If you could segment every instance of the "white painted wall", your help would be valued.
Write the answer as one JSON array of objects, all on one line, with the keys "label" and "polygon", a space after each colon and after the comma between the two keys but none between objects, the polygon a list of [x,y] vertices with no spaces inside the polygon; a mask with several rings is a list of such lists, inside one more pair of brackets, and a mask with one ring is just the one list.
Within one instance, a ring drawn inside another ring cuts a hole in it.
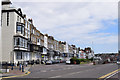
[{"label": "white painted wall", "polygon": [[15,23],[16,25],[15,20],[15,12],[9,12],[9,26],[7,26],[7,13],[2,13],[2,30],[1,28],[2,32],[2,60],[5,61],[10,62],[10,56],[13,52],[13,41],[14,41],[13,37],[15,28]]},{"label": "white painted wall", "polygon": [[[2,44],[1,33],[1,25],[0,27],[0,62],[2,62]],[[1,67],[0,66],[0,68],[1,68]]]},{"label": "white painted wall", "polygon": [[47,49],[43,48],[43,53],[41,54],[47,54]]},{"label": "white painted wall", "polygon": [[44,45],[47,49],[48,47],[48,37],[44,35]]}]

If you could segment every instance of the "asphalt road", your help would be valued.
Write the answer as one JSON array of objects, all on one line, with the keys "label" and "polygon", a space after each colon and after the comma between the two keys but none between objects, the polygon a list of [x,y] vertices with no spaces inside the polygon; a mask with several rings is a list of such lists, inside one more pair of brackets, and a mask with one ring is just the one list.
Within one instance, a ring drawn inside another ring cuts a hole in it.
[{"label": "asphalt road", "polygon": [[[30,71],[31,73],[29,75],[21,77],[22,78],[98,78],[109,73],[114,71],[114,70],[118,69],[118,65],[114,64],[110,64],[96,65],[89,64],[77,65],[72,65],[60,64],[56,64],[54,65],[39,65],[31,67]],[[117,74],[113,76],[111,77],[113,78],[118,78],[118,74]]]}]

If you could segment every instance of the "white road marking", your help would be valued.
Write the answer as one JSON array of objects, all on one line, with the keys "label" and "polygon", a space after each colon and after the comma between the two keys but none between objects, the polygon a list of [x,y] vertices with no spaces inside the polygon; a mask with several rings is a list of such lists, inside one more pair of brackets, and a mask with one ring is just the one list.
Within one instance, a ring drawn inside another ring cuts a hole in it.
[{"label": "white road marking", "polygon": [[85,66],[76,66],[74,67],[70,66],[72,67],[60,68],[62,69],[51,70],[49,70],[53,68],[47,68],[47,70],[42,70],[41,72],[54,71],[58,71],[65,70],[78,68],[83,67],[87,67]]},{"label": "white road marking", "polygon": [[[100,67],[98,67],[93,69],[88,69],[89,70],[79,71],[79,72],[73,72],[74,73],[62,74],[62,75],[54,76],[52,78],[59,78],[63,76],[69,76],[74,74],[78,74],[83,72],[90,71],[90,70],[94,70]],[[73,68],[79,68],[79,67],[73,67]],[[63,70],[66,70],[66,68],[63,68]],[[83,67],[82,65],[81,67]],[[51,78],[51,77],[50,78]]]},{"label": "white road marking", "polygon": [[52,71],[56,71],[54,70],[49,70]]},{"label": "white road marking", "polygon": [[70,69],[72,68],[68,68],[66,69]]},{"label": "white road marking", "polygon": [[46,72],[46,70],[42,70],[41,72]]},{"label": "white road marking", "polygon": [[119,73],[120,71],[118,71],[109,76],[104,79],[105,80],[112,77],[113,76]]},{"label": "white road marking", "polygon": [[68,76],[75,74],[76,74],[87,71],[91,70],[95,70],[93,69],[88,69],[88,70],[76,72],[71,73],[67,74],[60,75],[51,77],[48,78],[59,78],[63,76],[65,76],[68,75],[66,76],[70,75]]},{"label": "white road marking", "polygon": [[62,76],[55,76],[53,77],[48,77],[51,78],[58,78]]}]

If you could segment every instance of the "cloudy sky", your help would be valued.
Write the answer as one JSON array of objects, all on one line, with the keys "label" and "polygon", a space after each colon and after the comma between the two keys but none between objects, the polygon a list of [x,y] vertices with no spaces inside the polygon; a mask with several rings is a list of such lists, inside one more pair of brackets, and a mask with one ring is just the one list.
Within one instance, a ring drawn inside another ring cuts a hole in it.
[{"label": "cloudy sky", "polygon": [[89,47],[89,46],[93,48],[95,52],[95,53],[110,52],[117,52],[118,48],[118,4],[117,0],[108,0],[104,1],[100,0],[91,0],[91,2],[88,1],[90,0],[78,0],[74,1],[72,0],[68,2],[67,0],[62,1],[64,0],[58,2],[54,0],[48,0],[50,1],[44,0],[46,1],[40,0],[42,1],[35,0],[31,0],[31,2],[27,2],[27,0],[24,0],[24,2],[20,0],[18,0],[18,2],[15,1],[17,0],[12,0],[13,4],[13,6],[22,8],[23,13],[25,13],[26,14],[28,18],[32,18],[34,22],[34,24],[42,33],[46,33],[52,36],[54,36],[55,39],[63,41],[67,41],[70,44],[75,44],[78,48],[79,46],[82,48]]}]

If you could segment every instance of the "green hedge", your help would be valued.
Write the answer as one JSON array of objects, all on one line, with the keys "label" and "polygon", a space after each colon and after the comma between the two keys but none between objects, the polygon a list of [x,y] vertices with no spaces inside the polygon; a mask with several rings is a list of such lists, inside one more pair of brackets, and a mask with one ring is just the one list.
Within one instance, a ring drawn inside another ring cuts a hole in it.
[{"label": "green hedge", "polygon": [[89,59],[82,59],[72,58],[70,59],[71,63],[71,64],[75,64],[73,63],[76,62],[76,64],[80,64],[80,62],[89,62]]},{"label": "green hedge", "polygon": [[93,58],[88,59],[91,61],[93,61]]}]

